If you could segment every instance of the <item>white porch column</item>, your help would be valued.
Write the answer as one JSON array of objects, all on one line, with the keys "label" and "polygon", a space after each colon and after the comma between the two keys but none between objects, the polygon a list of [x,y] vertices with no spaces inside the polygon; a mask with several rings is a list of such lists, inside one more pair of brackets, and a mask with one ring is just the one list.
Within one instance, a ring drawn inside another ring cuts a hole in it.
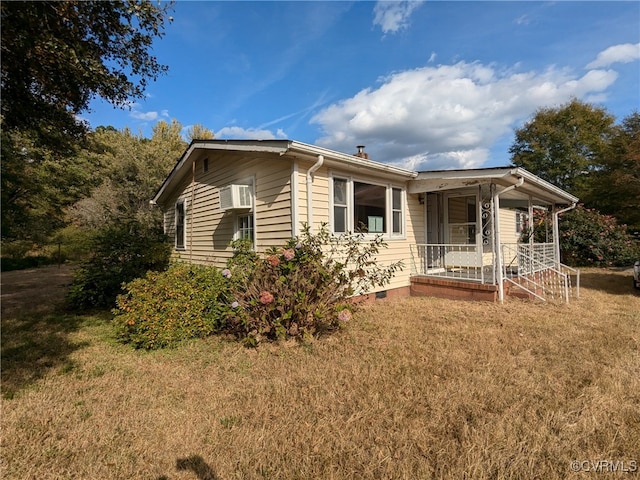
[{"label": "white porch column", "polygon": [[495,224],[494,229],[496,250],[497,254],[495,258],[496,270],[496,277],[498,284],[498,291],[500,304],[504,302],[503,267],[503,263],[501,247],[500,230],[500,213],[499,215],[500,205],[499,196],[505,193],[521,186],[524,182],[524,177],[519,177],[517,183],[495,193],[493,197],[494,218]]},{"label": "white porch column", "polygon": [[552,219],[553,235],[553,240],[555,252],[554,253],[555,259],[556,269],[560,270],[560,249],[559,226],[559,214],[560,214],[573,209],[576,207],[576,203],[572,203],[572,205],[566,208],[559,210],[555,211],[555,203],[553,209]]}]

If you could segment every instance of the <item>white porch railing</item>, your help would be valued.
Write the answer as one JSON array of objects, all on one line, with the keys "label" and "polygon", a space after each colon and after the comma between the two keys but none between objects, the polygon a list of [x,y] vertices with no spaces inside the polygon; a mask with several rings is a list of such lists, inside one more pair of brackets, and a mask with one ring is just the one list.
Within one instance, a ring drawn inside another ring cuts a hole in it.
[{"label": "white porch railing", "polygon": [[474,244],[416,244],[411,246],[411,267],[413,275],[426,275],[461,280],[477,281],[483,283],[493,283],[492,267],[493,263],[493,253],[483,253],[481,248]]},{"label": "white porch railing", "polygon": [[559,300],[568,303],[572,292],[571,279],[572,274],[576,277],[576,285],[575,296],[579,297],[580,271],[562,264],[555,257],[555,248],[553,243],[545,243],[543,244],[501,244],[501,251],[503,262],[503,276],[506,281],[542,300]]},{"label": "white porch railing", "polygon": [[[561,264],[555,257],[555,247],[553,243],[539,243],[537,244],[502,244],[500,249],[503,280],[510,283],[542,300],[554,299],[568,302],[571,295],[579,297],[580,271]],[[470,281],[488,284],[496,284],[496,263],[493,252],[484,252],[482,246],[471,244],[413,244],[411,248],[411,274],[416,275],[423,275],[449,279]],[[571,286],[572,275],[576,280],[574,293]]]}]

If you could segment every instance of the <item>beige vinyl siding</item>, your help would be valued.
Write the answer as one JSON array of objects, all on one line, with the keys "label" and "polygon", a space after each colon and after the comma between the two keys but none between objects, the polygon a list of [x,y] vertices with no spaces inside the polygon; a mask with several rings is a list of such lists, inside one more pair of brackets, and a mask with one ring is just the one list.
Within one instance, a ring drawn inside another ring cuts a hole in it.
[{"label": "beige vinyl siding", "polygon": [[261,252],[271,247],[281,246],[292,237],[291,224],[291,160],[270,160],[256,169],[255,202],[255,226],[257,234],[257,251]]},{"label": "beige vinyl siding", "polygon": [[[312,198],[313,212],[313,231],[317,232],[323,223],[329,223],[329,194],[328,171],[327,167],[321,167],[314,173],[312,187],[313,194]],[[301,224],[309,224],[308,216],[307,203],[308,199],[307,190],[307,173],[313,164],[312,162],[300,162],[298,174],[298,190],[299,194],[298,201],[298,224],[302,232]]]},{"label": "beige vinyl siding", "polygon": [[[389,265],[402,259],[404,265],[403,271],[398,271],[387,286],[375,288],[372,292],[410,286],[411,257],[410,244],[424,243],[424,207],[419,203],[418,194],[409,195],[407,191],[406,181],[396,181],[390,182],[388,178],[364,175],[351,172],[330,170],[334,176],[366,180],[404,189],[404,236],[397,238],[390,237],[385,239],[387,247],[380,250],[376,258],[380,265]],[[317,232],[323,222],[329,225],[330,191],[329,184],[331,177],[329,169],[322,167],[315,172],[313,184],[313,211],[314,231]],[[312,164],[299,166],[299,218],[306,223],[307,216],[306,197],[306,171]]]},{"label": "beige vinyl siding", "polygon": [[499,212],[500,224],[500,243],[509,243],[514,244],[518,242],[520,234],[516,232],[516,211],[512,209],[501,208]]},{"label": "beige vinyl siding", "polygon": [[406,236],[401,239],[390,239],[386,240],[388,248],[380,251],[378,259],[383,265],[387,265],[399,260],[403,260],[404,266],[402,271],[397,272],[387,287],[375,289],[374,291],[410,286],[411,258],[411,244],[425,243],[424,234],[425,229],[424,220],[425,216],[424,211],[424,206],[419,203],[418,194],[409,194],[405,192],[405,210],[404,208]]},{"label": "beige vinyl siding", "polygon": [[[267,154],[242,155],[224,151],[210,152],[200,152],[196,158],[195,179],[192,192],[191,171],[183,181],[175,196],[164,206],[166,231],[174,241],[175,203],[178,198],[184,198],[187,206],[185,249],[174,253],[182,260],[224,267],[232,252],[228,245],[232,240],[235,232],[237,212],[219,210],[219,188],[230,184],[252,179],[254,183],[254,225],[256,236],[256,250],[261,254],[269,248],[281,246],[292,237],[292,222],[297,221],[301,232],[303,223],[307,223],[307,171],[315,162],[298,159],[298,174],[293,173],[293,158]],[[383,266],[402,259],[404,266],[403,271],[397,272],[390,284],[375,291],[408,286],[411,262],[410,245],[424,242],[424,210],[418,199],[418,195],[409,195],[406,190],[406,181],[390,182],[388,178],[363,176],[363,180],[369,179],[385,185],[404,188],[404,236],[400,238],[389,238],[385,240],[388,246],[377,255],[378,260]],[[329,169],[323,166],[315,172],[313,182],[313,231],[317,233],[323,223],[330,224]],[[292,177],[297,184],[297,219],[291,219],[291,185]],[[202,162],[206,156],[209,164],[208,172],[203,173]],[[341,173],[348,177],[361,178],[360,174]]]},{"label": "beige vinyl siding", "polygon": [[[243,155],[218,150],[218,152],[204,152],[196,158],[195,180],[192,184],[192,173],[186,176],[181,185],[176,191],[180,193],[164,206],[166,231],[172,238],[175,225],[175,202],[180,198],[186,199],[187,207],[185,249],[175,253],[182,260],[224,267],[228,258],[233,255],[229,245],[235,236],[237,215],[250,212],[247,210],[220,210],[219,188],[233,183],[254,182],[254,227],[256,234],[256,251],[263,252],[270,246],[279,246],[291,237],[290,181],[291,175],[291,162],[276,155],[263,154]],[[201,166],[204,158],[208,158],[209,166],[208,172],[204,173]]]}]

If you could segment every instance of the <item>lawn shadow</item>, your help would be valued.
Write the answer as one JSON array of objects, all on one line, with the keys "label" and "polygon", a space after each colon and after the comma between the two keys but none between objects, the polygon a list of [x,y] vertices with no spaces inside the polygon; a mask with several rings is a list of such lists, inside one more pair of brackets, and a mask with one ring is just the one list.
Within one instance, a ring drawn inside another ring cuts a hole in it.
[{"label": "lawn shadow", "polygon": [[630,270],[628,275],[602,270],[600,271],[593,271],[581,272],[580,278],[581,286],[605,292],[609,294],[618,295],[626,295],[633,294],[635,291],[632,284],[632,273]]},{"label": "lawn shadow", "polygon": [[80,316],[62,313],[51,313],[42,315],[31,314],[26,316],[6,318],[2,317],[2,345],[0,354],[2,367],[1,374],[1,385],[2,395],[6,398],[11,398],[20,390],[34,383],[45,376],[52,369],[63,368],[69,365],[69,356],[76,350],[85,346],[87,342],[73,342],[69,339],[70,334],[78,330],[84,320]]},{"label": "lawn shadow", "polygon": [[70,368],[69,355],[87,344],[70,341],[70,335],[79,330],[85,320],[84,317],[63,310],[65,294],[72,279],[73,267],[63,266],[61,267],[45,267],[20,271],[2,272],[1,310],[2,333],[0,355],[2,368],[0,377],[2,395],[6,398],[11,398],[20,390],[43,378],[50,370],[58,368]]},{"label": "lawn shadow", "polygon": [[[178,458],[176,461],[176,469],[184,471],[189,470],[195,474],[198,480],[219,480],[219,478],[212,468],[207,464],[201,456],[197,455],[195,455],[185,458]],[[155,480],[169,480],[169,476],[163,475]]]}]

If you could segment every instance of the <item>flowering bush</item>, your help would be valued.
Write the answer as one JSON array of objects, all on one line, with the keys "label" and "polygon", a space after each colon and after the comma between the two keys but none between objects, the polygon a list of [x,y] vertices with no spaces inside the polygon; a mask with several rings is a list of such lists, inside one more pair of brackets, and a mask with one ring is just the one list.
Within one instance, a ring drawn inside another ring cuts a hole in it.
[{"label": "flowering bush", "polygon": [[[574,266],[597,266],[601,267],[616,266],[630,266],[640,255],[638,242],[627,233],[625,225],[620,225],[613,216],[603,215],[594,209],[586,208],[579,204],[576,208],[561,215],[559,221],[560,248],[563,263]],[[550,215],[546,215],[542,212],[535,211],[534,216],[533,228],[534,242],[546,242],[549,235],[552,230]],[[520,241],[527,241],[529,237],[525,235]]]},{"label": "flowering bush", "polygon": [[[341,323],[351,320],[351,310],[356,306],[348,300],[351,295],[365,291],[374,286],[384,286],[389,282],[395,272],[402,268],[402,262],[397,262],[385,267],[379,265],[374,257],[385,244],[380,237],[365,242],[362,234],[345,235],[340,237],[330,236],[325,225],[318,234],[311,234],[306,227],[301,237],[292,239],[282,248],[270,250],[264,259],[257,259],[245,285],[239,285],[236,291],[239,307],[228,326],[231,332],[245,339],[249,345],[255,345],[263,339],[308,338],[316,334],[337,329]],[[242,258],[239,267],[233,258],[228,264],[232,273],[247,266]]]},{"label": "flowering bush", "polygon": [[174,264],[165,272],[148,274],[125,285],[125,293],[117,298],[114,323],[118,339],[139,348],[153,349],[165,347],[185,339],[199,338],[218,333],[232,333],[250,345],[257,345],[260,341],[293,338],[307,339],[320,333],[337,329],[342,323],[350,321],[355,304],[348,299],[351,295],[388,283],[395,271],[403,267],[400,261],[384,267],[377,264],[375,254],[385,245],[380,236],[366,243],[361,234],[331,237],[324,226],[320,233],[313,235],[306,228],[302,237],[290,240],[283,248],[271,249],[263,259],[258,257],[246,242],[233,242],[234,254],[226,269],[186,264]]},{"label": "flowering bush", "polygon": [[564,263],[580,266],[631,266],[640,254],[637,241],[627,233],[626,226],[618,224],[615,218],[609,215],[604,215],[595,210],[580,206],[562,215],[559,224],[561,249]]},{"label": "flowering bush", "polygon": [[163,273],[150,272],[143,278],[137,279],[125,285],[125,293],[117,297],[114,322],[118,340],[131,344],[137,348],[156,349],[172,345],[182,340],[193,338],[202,338],[224,330],[225,322],[234,307],[229,301],[233,288],[228,276],[223,274],[218,268],[184,264],[175,264]]}]

